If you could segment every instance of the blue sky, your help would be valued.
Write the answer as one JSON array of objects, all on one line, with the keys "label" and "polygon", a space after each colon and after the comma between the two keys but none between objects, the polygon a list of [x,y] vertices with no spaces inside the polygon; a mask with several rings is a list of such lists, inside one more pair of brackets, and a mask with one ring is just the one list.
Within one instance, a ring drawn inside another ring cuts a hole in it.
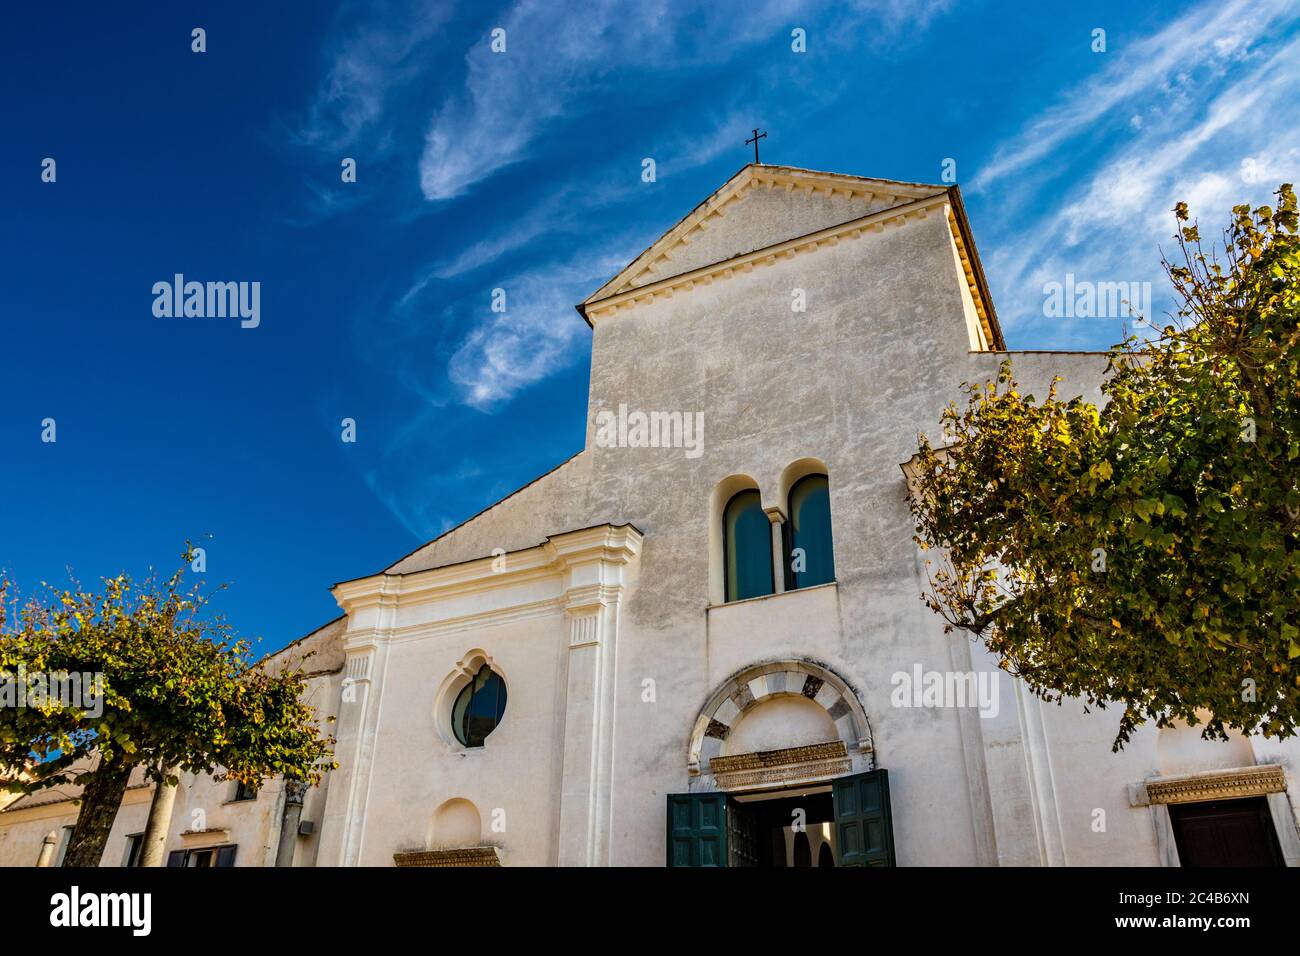
[{"label": "blue sky", "polygon": [[[1300,169],[1300,8],[1277,2],[1022,4],[872,0],[848,4],[522,0],[512,3],[375,0],[365,3],[266,3],[6,4],[0,28],[0,320],[0,565],[27,590],[42,582],[172,567],[186,537],[207,549],[207,581],[230,583],[218,604],[240,632],[275,649],[338,614],[328,585],[375,571],[554,465],[582,447],[590,338],[573,306],[753,157],[743,139],[760,125],[765,162],[934,183],[952,158],[1011,348],[1104,348],[1122,334],[1119,320],[1045,318],[1043,285],[1071,274],[1094,281],[1151,281],[1161,290],[1158,245],[1173,233],[1169,210],[1180,197],[1217,228],[1234,202],[1261,200]],[[242,329],[236,319],[154,317],[152,285],[179,273],[196,280],[261,282],[260,325]],[[492,288],[507,289],[508,311],[491,312]],[[356,159],[357,182],[342,183],[339,164]],[[356,443],[341,441],[341,419],[356,420]],[[207,52],[191,52],[193,28],[206,30]],[[40,181],[44,158],[56,159],[56,182]],[[642,159],[656,160],[656,182],[642,182]],[[493,29],[505,29],[506,52],[489,49]],[[44,419],[56,420],[57,442],[41,441]],[[806,31],[806,53],[791,50],[793,29]]]}]

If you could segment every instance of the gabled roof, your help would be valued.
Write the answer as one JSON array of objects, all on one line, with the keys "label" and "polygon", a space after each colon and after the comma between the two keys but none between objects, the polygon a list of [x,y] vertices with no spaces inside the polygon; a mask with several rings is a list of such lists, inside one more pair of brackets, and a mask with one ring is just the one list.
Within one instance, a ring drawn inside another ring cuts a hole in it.
[{"label": "gabled roof", "polygon": [[[585,305],[651,282],[648,273],[655,265],[672,258],[673,251],[691,242],[692,237],[727,215],[729,206],[743,198],[747,190],[762,184],[784,188],[788,192],[798,190],[810,195],[840,196],[861,201],[860,216],[869,207],[874,211],[941,194],[947,186],[904,182],[817,171],[793,167],[761,164],[748,164],[673,226],[616,275],[584,300]],[[793,238],[800,233],[792,231],[785,239]]]},{"label": "gabled roof", "polygon": [[[575,308],[591,324],[594,313],[603,313],[693,288],[697,281],[707,285],[717,273],[722,278],[823,244],[833,245],[844,234],[852,238],[871,231],[878,232],[891,222],[923,217],[946,205],[951,232],[987,339],[996,348],[1005,348],[957,187],[881,179],[771,165],[749,163]],[[734,219],[746,219],[744,199],[756,190],[768,189],[804,196],[809,203],[784,206],[789,218],[768,216],[733,225]]]}]

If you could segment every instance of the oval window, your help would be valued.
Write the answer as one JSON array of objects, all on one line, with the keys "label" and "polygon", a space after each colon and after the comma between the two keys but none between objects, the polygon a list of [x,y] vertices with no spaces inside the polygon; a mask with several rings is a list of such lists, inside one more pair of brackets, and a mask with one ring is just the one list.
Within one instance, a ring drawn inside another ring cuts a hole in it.
[{"label": "oval window", "polygon": [[480,747],[501,721],[505,709],[507,696],[504,681],[485,663],[457,696],[453,706],[452,727],[457,740],[466,747]]}]

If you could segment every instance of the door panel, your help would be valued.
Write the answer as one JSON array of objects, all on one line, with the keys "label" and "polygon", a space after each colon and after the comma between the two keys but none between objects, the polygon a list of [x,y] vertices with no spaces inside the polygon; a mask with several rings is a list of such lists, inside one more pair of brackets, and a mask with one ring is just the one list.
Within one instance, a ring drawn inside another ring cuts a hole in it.
[{"label": "door panel", "polygon": [[756,807],[746,805],[731,799],[727,806],[728,850],[728,866],[733,867],[758,867],[759,850],[758,846],[760,822],[760,815]]},{"label": "door panel", "polygon": [[841,866],[896,866],[887,770],[876,770],[833,780],[834,816]]},{"label": "door panel", "polygon": [[1266,799],[1262,797],[1168,805],[1181,865],[1185,867],[1216,866],[1283,866],[1284,862]]},{"label": "door panel", "polygon": [[728,865],[727,815],[727,796],[722,793],[703,793],[699,794],[669,794],[667,800],[667,866],[672,867],[724,867]]}]

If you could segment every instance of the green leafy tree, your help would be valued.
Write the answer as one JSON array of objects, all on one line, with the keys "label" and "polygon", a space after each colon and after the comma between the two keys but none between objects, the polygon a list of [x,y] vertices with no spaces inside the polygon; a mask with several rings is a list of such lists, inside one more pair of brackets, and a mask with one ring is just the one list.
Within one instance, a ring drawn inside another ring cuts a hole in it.
[{"label": "green leafy tree", "polygon": [[995,381],[966,387],[966,403],[950,405],[942,419],[949,446],[937,449],[921,438],[912,503],[918,543],[931,554],[928,605],[954,627],[973,634],[1045,701],[1080,696],[1090,706],[1123,705],[1116,750],[1148,719],[1163,727],[1179,720],[1204,725],[1205,738],[1224,738],[1228,729],[1289,737],[1300,722],[1300,338],[1300,255],[1295,194],[1287,183],[1277,191],[1277,208],[1236,206],[1221,249],[1206,248],[1185,204],[1177,205],[1179,264],[1164,263],[1176,294],[1177,314],[1150,342],[1130,338],[1110,351],[1101,404],[1057,398],[1056,379],[1043,401],[1022,392],[1007,361]]},{"label": "green leafy tree", "polygon": [[208,600],[196,586],[183,588],[183,576],[193,554],[187,549],[181,569],[164,582],[152,577],[138,584],[125,575],[104,580],[100,592],[85,591],[78,585],[20,605],[4,596],[7,586],[0,581],[0,673],[15,680],[21,675],[95,674],[101,678],[102,701],[44,699],[38,706],[0,707],[0,766],[10,790],[28,793],[73,781],[83,785],[78,818],[65,858],[65,866],[97,866],[133,769],[140,766],[156,782],[177,769],[255,784],[277,775],[315,784],[332,767],[332,737],[322,736],[316,713],[303,699],[304,678],[298,669],[272,673],[254,664],[248,641],[236,640],[224,619],[203,615]]}]

